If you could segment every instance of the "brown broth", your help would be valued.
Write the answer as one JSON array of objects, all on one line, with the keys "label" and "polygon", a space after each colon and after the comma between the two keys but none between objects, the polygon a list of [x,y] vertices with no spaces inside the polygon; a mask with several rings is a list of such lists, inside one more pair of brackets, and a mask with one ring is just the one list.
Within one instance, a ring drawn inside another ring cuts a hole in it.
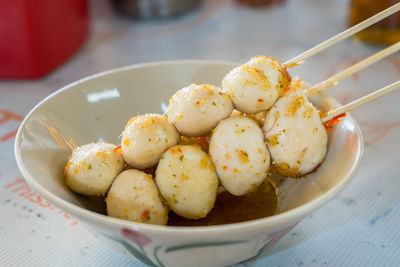
[{"label": "brown broth", "polygon": [[263,183],[258,189],[257,191],[244,196],[232,196],[228,191],[218,194],[216,202],[213,208],[206,218],[198,220],[192,220],[181,217],[172,212],[169,213],[168,225],[173,226],[197,226],[218,225],[242,222],[266,217],[274,215],[277,211],[278,205],[278,196],[274,185],[269,181]]},{"label": "brown broth", "polygon": [[[278,207],[278,195],[275,183],[267,179],[255,192],[242,196],[234,196],[226,191],[218,194],[216,202],[213,208],[206,218],[198,220],[187,219],[175,214],[171,211],[169,215],[168,225],[173,226],[197,226],[218,225],[242,222],[271,216],[277,213]],[[76,195],[79,202],[83,204],[88,209],[95,212],[106,215],[107,213],[104,197],[93,197],[78,195]]]}]

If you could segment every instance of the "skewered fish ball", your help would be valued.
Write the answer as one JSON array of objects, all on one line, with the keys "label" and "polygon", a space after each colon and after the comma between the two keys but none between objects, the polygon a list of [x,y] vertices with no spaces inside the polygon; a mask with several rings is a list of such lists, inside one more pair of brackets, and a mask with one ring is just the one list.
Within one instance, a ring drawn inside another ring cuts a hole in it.
[{"label": "skewered fish ball", "polygon": [[221,89],[216,87],[216,86],[204,84],[191,84],[191,85],[180,90],[173,95],[170,100],[168,110],[168,119],[177,129],[182,135],[190,137],[197,137],[206,135],[217,125],[219,121],[230,116],[233,109],[233,106],[230,97],[223,93]]},{"label": "skewered fish ball", "polygon": [[168,206],[177,214],[183,217],[191,219],[197,219],[204,218],[210,211],[213,207],[217,196],[218,178],[210,158],[198,145],[178,145],[169,149],[162,157],[158,165],[156,172],[156,183]]},{"label": "skewered fish ball", "polygon": [[106,193],[114,180],[121,171],[122,171],[124,162],[120,154],[112,149],[116,146],[112,144],[100,142],[96,143],[92,143],[81,146],[75,149],[65,167],[65,179],[66,183],[71,190],[80,194],[92,196],[102,195]]},{"label": "skewered fish ball", "polygon": [[169,148],[177,144],[180,138],[179,134],[173,125],[169,123],[166,117],[158,114],[147,114],[134,117],[128,122],[125,129],[122,134],[121,145],[123,158],[124,158],[126,162],[134,168],[145,169],[156,165],[164,152]]},{"label": "skewered fish ball", "polygon": [[268,113],[265,120],[264,129],[265,136],[273,163],[280,174],[291,177],[297,177],[302,176],[314,170],[323,160],[327,151],[327,142],[328,140],[326,130],[320,118],[319,112],[307,98],[303,90],[297,90],[293,89],[287,93],[275,103]]},{"label": "skewered fish ball", "polygon": [[114,217],[139,222],[161,225],[167,225],[169,209],[163,204],[161,196],[155,183],[150,174],[147,174],[141,171],[131,169],[123,172],[116,178],[106,198],[107,210],[108,215]]},{"label": "skewered fish ball", "polygon": [[231,96],[235,107],[238,110],[245,113],[255,113],[269,109],[284,92],[290,84],[291,77],[283,66],[276,60],[272,58],[264,56],[258,56],[250,59],[250,61],[243,65],[235,68],[228,73],[224,78],[222,82],[223,90]]},{"label": "skewered fish ball", "polygon": [[262,182],[266,178],[268,169],[270,164],[270,157],[264,139],[263,132],[256,122],[249,118],[241,115],[237,115],[226,119],[220,122],[211,135],[209,150],[212,160],[216,167],[217,172],[221,182],[226,189],[232,194],[238,196],[248,193],[256,189]]}]

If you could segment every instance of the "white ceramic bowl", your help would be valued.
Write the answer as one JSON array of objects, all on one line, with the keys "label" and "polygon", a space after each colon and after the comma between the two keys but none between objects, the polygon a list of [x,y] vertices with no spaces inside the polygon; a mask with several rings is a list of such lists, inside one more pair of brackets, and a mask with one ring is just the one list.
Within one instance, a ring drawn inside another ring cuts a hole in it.
[{"label": "white ceramic bowl", "polygon": [[[104,72],[70,84],[47,97],[30,112],[23,122],[16,137],[15,148],[16,159],[20,170],[28,183],[45,198],[59,208],[74,217],[100,239],[131,258],[153,266],[222,266],[239,262],[256,255],[263,249],[267,249],[284,235],[303,218],[324,204],[340,192],[353,178],[359,166],[363,150],[362,136],[356,122],[348,115],[329,134],[329,150],[325,161],[318,171],[302,179],[286,179],[279,185],[280,203],[280,214],[247,222],[217,226],[191,227],[178,227],[150,225],[126,221],[109,217],[86,209],[81,199],[71,192],[64,184],[63,167],[74,147],[101,139],[118,145],[121,132],[128,119],[134,115],[152,112],[162,113],[170,97],[175,91],[192,83],[206,83],[219,85],[222,79],[235,65],[231,63],[204,61],[174,61],[132,66]],[[335,106],[337,102],[325,96],[319,103],[328,108]]]}]

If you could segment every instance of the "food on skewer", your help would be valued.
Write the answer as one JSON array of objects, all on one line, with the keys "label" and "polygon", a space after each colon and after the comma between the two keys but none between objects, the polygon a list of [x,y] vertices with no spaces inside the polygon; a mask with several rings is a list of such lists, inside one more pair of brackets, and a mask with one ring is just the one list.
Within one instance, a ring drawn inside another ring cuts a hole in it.
[{"label": "food on skewer", "polygon": [[[296,89],[298,81],[293,82],[290,91],[277,102],[267,115],[264,129],[273,164],[278,172],[284,175],[292,177],[303,176],[312,170],[322,162],[325,156],[327,139],[324,127],[320,127],[328,119],[326,118],[321,119],[316,108],[312,107],[314,115],[308,120],[304,120],[291,118],[288,123],[284,124],[288,120],[287,116],[281,116],[288,113],[283,106],[287,100],[282,100],[282,98],[290,98],[291,95],[302,94],[305,100],[300,102],[301,106],[305,105],[304,108],[313,106],[306,98],[306,96],[318,94],[328,87],[335,85],[339,81],[344,78],[399,50],[400,48],[400,42],[399,42],[357,63],[324,81],[310,88],[297,90]],[[315,133],[310,131],[312,127],[315,123]],[[279,108],[273,108],[280,103],[281,103]],[[310,108],[308,113],[312,113]],[[298,117],[298,114],[293,117]],[[333,118],[334,116],[328,117]]]},{"label": "food on skewer", "polygon": [[69,160],[65,166],[65,181],[67,185],[72,191],[85,195],[93,196],[104,195],[109,189],[112,183],[119,173],[122,171],[124,162],[122,156],[112,148],[116,147],[112,144],[100,142],[96,143],[91,143],[78,147],[73,151]]},{"label": "food on skewer", "polygon": [[270,163],[270,157],[266,146],[261,128],[252,119],[239,115],[225,119],[220,122],[214,130],[211,136],[209,148],[209,152],[221,182],[228,192],[237,196],[243,195],[255,190],[263,181],[266,177]]},{"label": "food on skewer", "polygon": [[162,225],[167,225],[169,209],[164,205],[158,189],[151,175],[137,170],[126,170],[119,175],[115,180],[106,198],[107,212],[109,216],[128,220],[146,223]]},{"label": "food on skewer", "polygon": [[125,161],[134,168],[145,169],[156,165],[164,152],[169,148],[177,144],[180,138],[178,133],[173,125],[169,123],[166,117],[158,114],[147,114],[134,117],[128,122],[122,134],[121,145],[122,154]]},{"label": "food on skewer", "polygon": [[250,61],[245,64],[235,68],[228,73],[224,78],[222,82],[223,90],[232,97],[232,100],[236,109],[244,113],[255,113],[267,110],[273,105],[280,96],[282,96],[290,84],[291,77],[283,66],[276,60],[272,58],[264,56],[258,56],[250,59]]},{"label": "food on skewer", "polygon": [[[111,186],[107,201],[108,215],[135,221],[157,224],[166,224],[168,219],[168,209],[161,202],[166,201],[168,206],[177,214],[190,219],[204,218],[212,209],[216,200],[217,193],[229,193],[235,196],[241,196],[253,192],[267,176],[271,158],[275,170],[283,175],[296,178],[303,176],[312,171],[323,161],[327,152],[327,134],[324,125],[332,121],[337,121],[341,114],[399,88],[400,81],[394,83],[358,100],[324,114],[321,119],[319,110],[312,105],[307,96],[333,85],[339,80],[400,49],[400,42],[358,63],[314,87],[305,89],[300,80],[291,79],[285,68],[275,60],[262,56],[252,58],[249,62],[233,70],[224,78],[223,87],[228,94],[223,93],[217,86],[193,84],[177,92],[170,100],[167,117],[155,114],[136,116],[129,121],[122,135],[121,152],[111,144],[101,143],[84,145],[75,149],[65,167],[65,183],[75,192],[91,196],[104,195]],[[125,171],[111,184],[117,175],[123,170],[124,160],[133,168],[142,169],[157,166],[155,183],[151,176],[137,170]],[[178,142],[190,144],[195,143],[202,145],[179,145],[175,146]],[[208,135],[212,131],[208,148]],[[263,132],[258,126],[263,124]],[[218,175],[222,184],[218,185]],[[141,207],[147,208],[141,211]]]},{"label": "food on skewer", "polygon": [[[323,123],[328,123],[330,118],[392,91],[400,87],[400,82],[396,82],[367,96],[335,110],[328,112],[321,120],[319,110],[309,102],[300,80],[295,82],[286,93],[274,104],[265,117],[263,129],[270,153],[265,143],[263,133],[259,126],[265,111],[254,114],[243,114],[236,112],[230,117],[220,121],[213,131],[210,137],[179,137],[175,142],[185,143],[190,145],[177,145],[170,148],[162,155],[157,167],[155,181],[150,174],[136,170],[128,170],[121,173],[114,181],[106,199],[107,211],[109,216],[140,222],[167,225],[169,208],[177,214],[188,219],[198,219],[205,218],[213,208],[218,194],[229,194],[233,197],[251,195],[266,178],[271,158],[275,169],[281,174],[292,177],[300,177],[315,169],[323,160],[327,151],[327,135]],[[119,148],[107,143],[93,143],[76,148],[65,168],[66,183],[75,192],[88,195],[104,195],[113,180],[123,168],[123,159]],[[166,124],[173,128],[162,115],[147,114],[133,118],[128,124],[127,129],[135,122],[140,130],[147,126],[141,122],[150,122],[149,133],[158,133],[159,127]],[[96,179],[105,176],[106,180]],[[141,132],[143,138],[148,136]],[[222,184],[218,185],[218,177]],[[100,192],[99,187],[105,188]],[[175,129],[175,134],[179,136]]]},{"label": "food on skewer", "polygon": [[156,183],[169,208],[182,217],[193,219],[198,219],[206,217],[214,205],[217,196],[218,178],[214,167],[208,154],[203,151],[199,145],[178,145],[169,149],[162,157],[158,165],[156,172]]},{"label": "food on skewer", "polygon": [[293,88],[277,101],[268,113],[265,119],[263,130],[264,130],[266,140],[274,167],[280,174],[291,177],[297,177],[302,176],[314,170],[323,160],[327,151],[327,143],[328,139],[326,130],[321,120],[318,109],[308,100],[303,90]]},{"label": "food on skewer", "polygon": [[[304,91],[299,81],[293,82],[285,69],[297,66],[313,55],[384,18],[400,10],[400,3],[320,44],[282,65],[273,58],[262,56],[251,58],[249,62],[230,71],[222,81],[223,90],[213,85],[193,84],[177,92],[170,100],[167,117],[151,114],[134,117],[128,123],[122,135],[121,152],[109,143],[91,143],[75,149],[65,167],[65,183],[75,192],[88,195],[104,195],[111,186],[106,200],[108,216],[148,223],[165,225],[168,220],[168,210],[163,201],[176,213],[184,217],[194,219],[204,218],[213,207],[218,193],[237,195],[244,195],[254,190],[266,178],[271,158],[275,169],[281,174],[292,177],[298,177],[313,171],[324,159],[327,149],[327,136],[324,124],[350,110],[400,87],[399,81],[335,110],[331,110],[321,118],[318,109],[313,106],[307,97],[337,83],[341,79],[399,50],[400,42],[389,47],[337,74],[325,81]],[[151,175],[137,170],[127,170],[121,173],[124,165],[123,158],[131,167],[143,169],[157,165],[155,183]],[[263,138],[263,131],[269,148],[269,153]],[[208,148],[208,135],[213,130]],[[176,145],[180,141],[191,145]],[[191,143],[201,144],[204,151],[198,146]],[[217,172],[222,184],[218,184]],[[257,123],[263,125],[262,132]],[[205,151],[209,149],[210,157]]]},{"label": "food on skewer", "polygon": [[204,84],[191,84],[191,85],[180,90],[173,95],[170,99],[168,110],[168,119],[177,129],[181,135],[192,137],[205,136],[217,125],[220,120],[229,117],[233,109],[232,101],[226,94],[222,93],[221,89],[216,87],[216,86]]}]

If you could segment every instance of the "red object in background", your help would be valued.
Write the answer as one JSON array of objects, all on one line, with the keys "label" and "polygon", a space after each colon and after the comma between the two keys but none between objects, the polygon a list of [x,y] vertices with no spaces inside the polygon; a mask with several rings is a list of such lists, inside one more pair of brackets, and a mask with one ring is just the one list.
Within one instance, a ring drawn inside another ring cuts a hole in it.
[{"label": "red object in background", "polygon": [[285,0],[237,0],[239,3],[254,7],[264,7],[273,5],[277,4],[281,4],[287,1]]},{"label": "red object in background", "polygon": [[79,48],[86,38],[89,26],[88,9],[88,5],[87,0],[0,0],[0,78],[38,78],[48,73],[53,70],[66,60]]}]

